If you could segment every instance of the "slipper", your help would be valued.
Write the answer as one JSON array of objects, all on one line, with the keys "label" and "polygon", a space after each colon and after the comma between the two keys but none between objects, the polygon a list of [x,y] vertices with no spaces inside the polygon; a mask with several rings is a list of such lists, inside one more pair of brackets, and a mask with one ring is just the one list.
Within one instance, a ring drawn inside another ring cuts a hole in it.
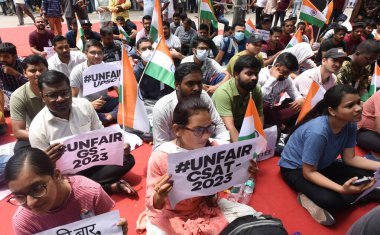
[{"label": "slipper", "polygon": [[138,195],[138,194],[132,186],[124,180],[118,180],[120,181],[116,183],[117,188],[119,193],[123,192],[132,197],[137,197]]}]

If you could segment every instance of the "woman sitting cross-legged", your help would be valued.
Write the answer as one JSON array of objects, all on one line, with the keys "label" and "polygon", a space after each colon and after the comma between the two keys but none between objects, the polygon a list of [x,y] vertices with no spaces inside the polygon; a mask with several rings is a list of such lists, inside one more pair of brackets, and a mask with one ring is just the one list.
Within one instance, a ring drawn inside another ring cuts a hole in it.
[{"label": "woman sitting cross-legged", "polygon": [[[311,215],[316,221],[327,226],[332,225],[336,222],[330,212],[342,209],[351,205],[362,192],[373,185],[374,180],[358,186],[353,185],[354,181],[365,176],[373,176],[375,171],[380,167],[380,163],[363,158],[355,156],[356,132],[357,127],[356,122],[360,120],[362,110],[360,97],[356,89],[347,85],[338,85],[328,89],[322,100],[295,126],[283,150],[279,164],[281,168],[281,174],[286,183],[298,192],[298,201]],[[372,191],[365,200],[376,199],[377,191]],[[342,159],[337,159],[340,154]]]},{"label": "woman sitting cross-legged", "polygon": [[[232,221],[238,217],[246,215],[253,215],[260,216],[262,213],[255,212],[251,207],[238,203],[230,202],[225,199],[218,200],[214,195],[194,197],[180,201],[173,209],[171,206],[168,198],[168,194],[175,183],[168,174],[168,154],[187,151],[210,146],[209,138],[215,126],[211,119],[209,108],[200,98],[195,97],[191,97],[179,102],[173,112],[173,129],[176,135],[175,139],[161,145],[153,151],[148,162],[147,177],[146,205],[147,209],[147,235],[152,234],[156,235],[165,234],[218,234]],[[252,177],[257,170],[256,164],[252,159],[248,170]]]}]

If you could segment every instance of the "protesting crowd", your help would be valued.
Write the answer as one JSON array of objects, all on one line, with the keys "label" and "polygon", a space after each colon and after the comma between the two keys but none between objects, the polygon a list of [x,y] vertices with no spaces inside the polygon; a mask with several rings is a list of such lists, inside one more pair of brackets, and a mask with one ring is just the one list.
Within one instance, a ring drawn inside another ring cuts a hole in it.
[{"label": "protesting crowd", "polygon": [[[8,186],[11,192],[8,202],[18,207],[13,219],[13,227],[16,234],[34,234],[112,211],[116,204],[109,195],[118,194],[133,198],[144,197],[146,210],[141,214],[143,223],[139,228],[149,234],[243,234],[234,231],[243,227],[259,234],[288,234],[279,219],[269,218],[250,206],[244,190],[254,182],[258,168],[258,161],[270,139],[268,129],[274,134],[272,154],[279,157],[278,166],[283,181],[299,195],[295,199],[320,225],[331,226],[337,222],[333,216],[337,211],[380,199],[380,190],[374,187],[380,165],[380,88],[380,9],[378,0],[365,0],[351,19],[344,13],[345,1],[330,0],[321,11],[309,0],[259,0],[243,1],[244,12],[255,11],[255,17],[232,23],[225,16],[236,2],[219,0],[74,0],[10,1],[0,0],[4,15],[16,13],[20,25],[24,24],[24,13],[33,19],[35,29],[29,36],[30,55],[21,58],[13,41],[0,41],[0,136],[10,129],[4,119],[10,117],[12,132],[15,138],[14,155],[0,155],[0,183]],[[146,194],[138,193],[125,176],[138,161],[127,133],[132,133],[153,146],[146,169]],[[378,234],[380,227],[376,220],[380,213],[377,207],[353,225],[347,234]],[[129,9],[141,9],[141,28],[129,19]],[[130,221],[119,217],[113,224],[126,235]],[[88,16],[92,12],[99,12],[100,31],[94,30]],[[240,196],[223,198],[217,193],[230,188],[239,190]],[[250,224],[261,219],[277,224],[259,230]],[[178,183],[181,178],[192,183],[193,189],[181,185],[184,196],[180,196]],[[71,154],[75,157],[69,168],[64,168],[63,160]],[[364,157],[357,156],[355,150],[358,146],[367,152]],[[187,158],[173,167],[173,156]],[[189,18],[186,12],[199,13],[196,21]],[[96,227],[88,225],[86,229],[92,233]],[[67,33],[63,33],[63,22],[67,23]],[[31,14],[36,10],[40,12],[38,16]]]}]

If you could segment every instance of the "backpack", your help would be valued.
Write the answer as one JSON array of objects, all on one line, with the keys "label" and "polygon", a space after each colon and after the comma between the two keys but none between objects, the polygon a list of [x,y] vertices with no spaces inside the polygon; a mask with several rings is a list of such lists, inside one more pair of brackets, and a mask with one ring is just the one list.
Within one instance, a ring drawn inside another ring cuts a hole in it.
[{"label": "backpack", "polygon": [[269,215],[261,215],[260,217],[256,217],[252,215],[245,215],[247,216],[240,217],[236,219],[227,226],[219,235],[249,235],[253,234],[262,235],[288,235],[288,234],[280,220]]}]

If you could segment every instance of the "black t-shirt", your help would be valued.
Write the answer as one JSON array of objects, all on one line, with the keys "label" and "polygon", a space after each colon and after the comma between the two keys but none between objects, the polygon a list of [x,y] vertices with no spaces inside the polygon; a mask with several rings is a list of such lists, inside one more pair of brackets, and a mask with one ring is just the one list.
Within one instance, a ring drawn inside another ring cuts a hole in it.
[{"label": "black t-shirt", "polygon": [[347,50],[346,45],[344,41],[340,42],[338,45],[334,45],[333,43],[333,39],[327,39],[323,41],[321,45],[316,58],[315,61],[318,65],[321,63],[322,59],[322,52],[325,52],[329,50],[329,49],[336,48],[342,48],[345,53]]}]

